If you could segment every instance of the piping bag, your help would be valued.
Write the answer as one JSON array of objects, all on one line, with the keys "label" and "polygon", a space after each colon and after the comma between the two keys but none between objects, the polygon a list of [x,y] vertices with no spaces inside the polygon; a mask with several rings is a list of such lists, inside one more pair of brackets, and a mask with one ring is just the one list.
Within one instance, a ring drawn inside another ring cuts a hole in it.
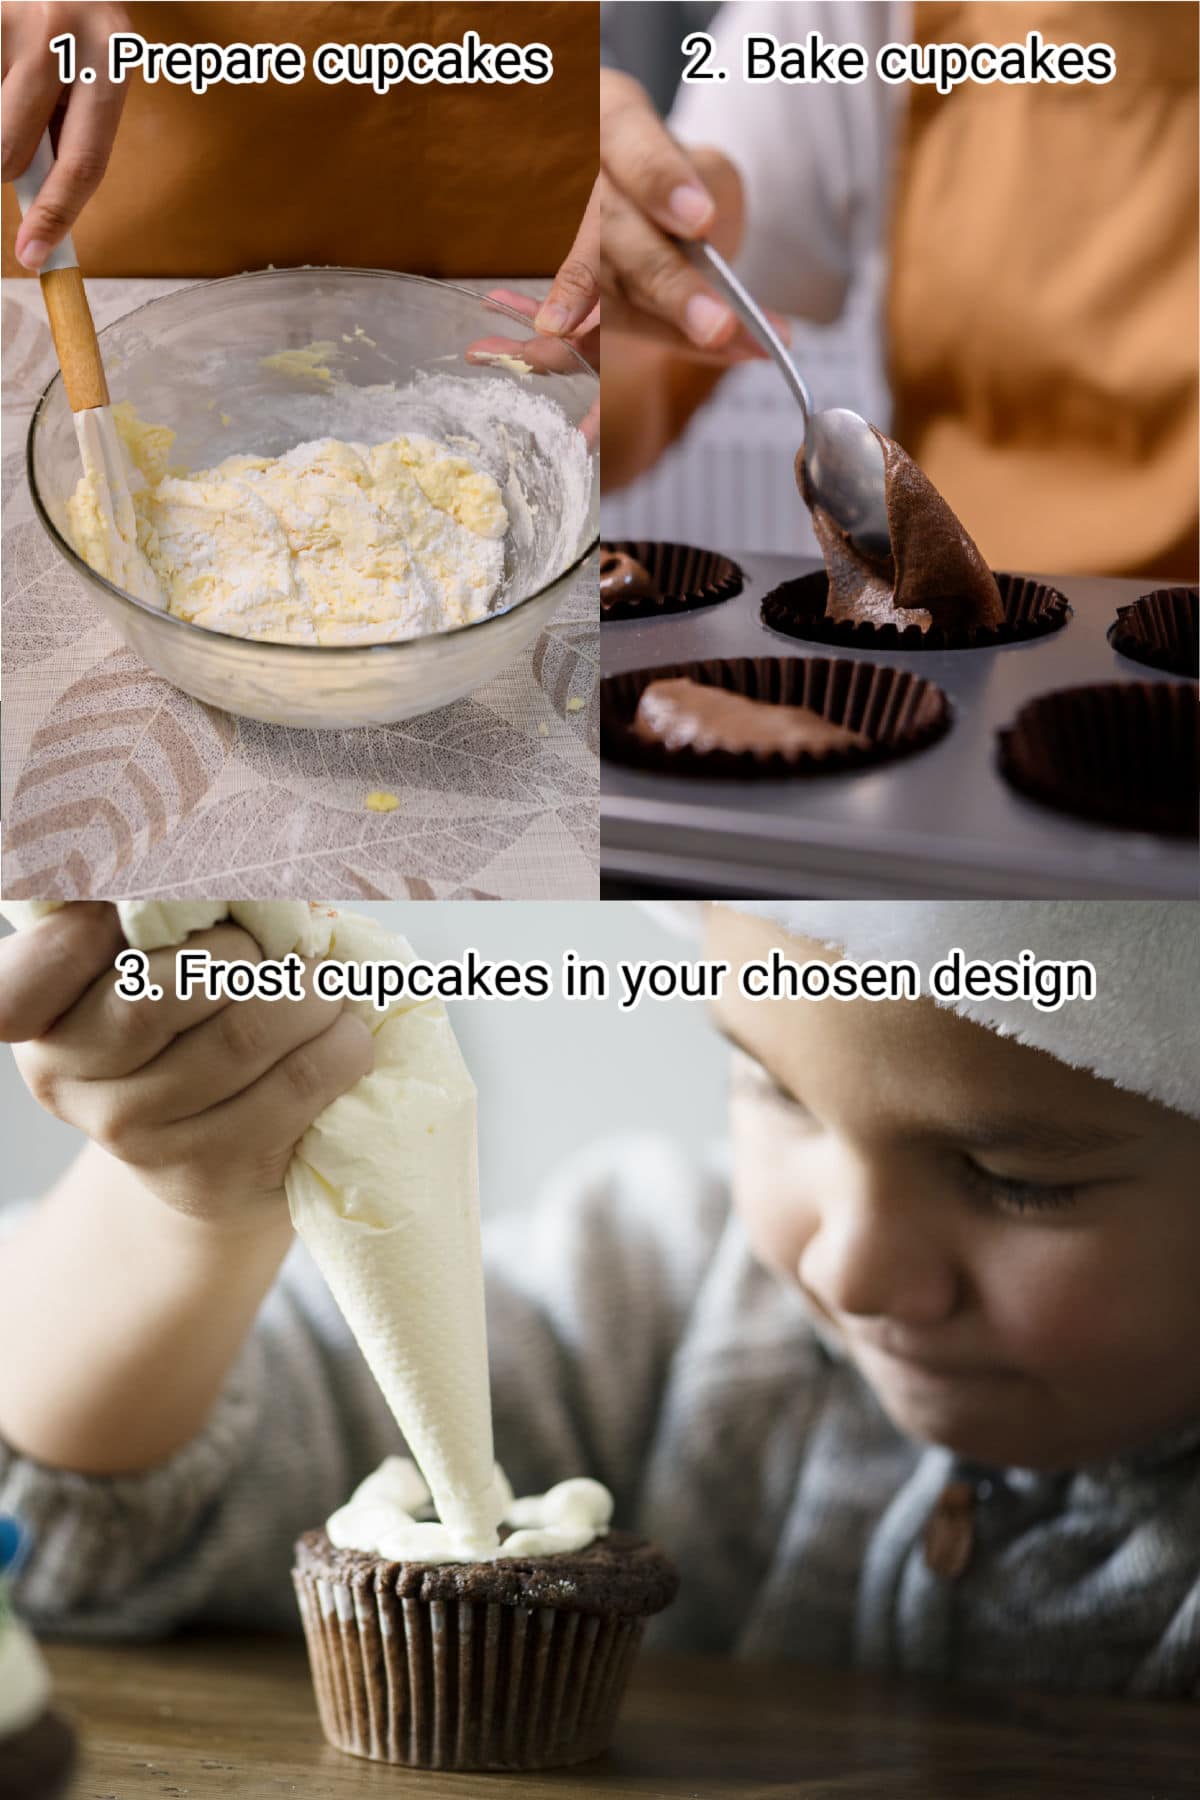
[{"label": "piping bag", "polygon": [[[72,239],[69,233],[51,252],[39,275],[41,288],[68,402],[72,411],[88,490],[94,501],[97,516],[92,561],[100,573],[128,593],[161,609],[165,603],[157,580],[139,545],[126,457],[111,410],[106,375]],[[53,166],[54,153],[46,130],[26,171],[13,182],[22,213],[27,213]]]},{"label": "piping bag", "polygon": [[[441,1002],[401,998],[380,1012],[369,1000],[347,1002],[375,1036],[375,1067],[321,1113],[298,1143],[284,1179],[292,1220],[329,1286],[432,1493],[435,1508],[460,1557],[470,1560],[495,1557],[507,1496],[494,1465],[476,1159],[476,1092]],[[297,953],[356,962],[413,961],[409,943],[369,919],[306,902],[119,902],[118,910],[128,943],[145,951],[166,947],[229,916],[253,935],[268,958]],[[18,928],[32,925],[64,902],[2,902],[0,910]]]}]

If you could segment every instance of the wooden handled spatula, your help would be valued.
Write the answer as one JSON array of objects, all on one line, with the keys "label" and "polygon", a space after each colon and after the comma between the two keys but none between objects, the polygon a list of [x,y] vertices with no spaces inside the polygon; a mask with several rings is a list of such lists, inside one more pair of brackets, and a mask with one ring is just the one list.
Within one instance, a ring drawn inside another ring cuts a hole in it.
[{"label": "wooden handled spatula", "polygon": [[[100,348],[70,233],[51,252],[40,273],[41,288],[68,402],[73,413],[89,498],[95,502],[96,530],[89,535],[93,561],[101,574],[133,596],[160,607],[163,603],[158,583],[138,544],[136,519],[129,483],[129,468],[111,410],[108,386]],[[53,149],[46,131],[29,166],[14,184],[22,213],[28,210],[53,166]]]}]

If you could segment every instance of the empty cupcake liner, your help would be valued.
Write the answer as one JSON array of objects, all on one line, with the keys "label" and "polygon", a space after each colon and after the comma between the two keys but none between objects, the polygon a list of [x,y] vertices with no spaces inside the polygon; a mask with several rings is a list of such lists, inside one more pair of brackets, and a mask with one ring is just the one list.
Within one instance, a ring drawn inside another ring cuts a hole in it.
[{"label": "empty cupcake liner", "polygon": [[1123,655],[1142,664],[1195,679],[1198,675],[1198,589],[1184,586],[1174,586],[1149,592],[1128,605],[1119,608],[1107,635],[1112,647]]},{"label": "empty cupcake liner", "polygon": [[608,1745],[645,1620],[475,1601],[405,1599],[375,1583],[352,1585],[294,1570],[293,1576],[306,1638],[320,1720],[327,1739],[340,1751],[410,1767],[462,1770],[529,1770],[580,1762],[600,1754]]},{"label": "empty cupcake liner", "polygon": [[998,739],[999,766],[1006,780],[1024,793],[1054,808],[1093,820],[1173,836],[1196,835],[1199,773],[1196,690],[1181,683],[1128,683],[1091,685],[1051,691],[1028,702]]},{"label": "empty cupcake liner", "polygon": [[[948,731],[952,714],[946,694],[930,681],[909,671],[850,659],[760,657],[710,660],[669,665],[607,677],[601,684],[602,753],[616,761],[665,772],[745,778],[798,776],[838,772],[900,758],[927,746]],[[633,731],[634,716],[643,690],[652,682],[677,677],[713,684],[761,701],[808,707],[833,723],[864,733],[873,740],[868,747],[760,757],[751,752],[699,751],[691,747],[674,750],[643,742]]]},{"label": "empty cupcake liner", "polygon": [[745,579],[738,564],[722,554],[682,544],[612,539],[601,543],[601,555],[614,552],[632,557],[647,569],[660,593],[654,597],[601,596],[601,620],[653,617],[685,611],[729,599],[741,591]]},{"label": "empty cupcake liner", "polygon": [[995,628],[983,626],[951,631],[933,624],[926,632],[915,626],[878,625],[870,621],[836,620],[824,616],[829,583],[824,569],[778,585],[764,598],[759,612],[767,627],[790,637],[862,649],[924,651],[995,647],[1047,635],[1061,628],[1072,610],[1064,594],[1045,584],[1019,576],[994,573],[1006,613],[1003,624]]}]

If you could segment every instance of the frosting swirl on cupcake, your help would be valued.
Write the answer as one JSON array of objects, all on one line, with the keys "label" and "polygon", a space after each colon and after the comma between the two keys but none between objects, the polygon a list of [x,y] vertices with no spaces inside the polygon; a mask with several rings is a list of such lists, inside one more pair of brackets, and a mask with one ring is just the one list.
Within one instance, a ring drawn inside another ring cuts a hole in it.
[{"label": "frosting swirl on cupcake", "polygon": [[390,1561],[441,1563],[536,1557],[581,1550],[608,1531],[612,1513],[612,1496],[600,1483],[584,1477],[565,1480],[539,1495],[515,1498],[502,1470],[496,1465],[496,1486],[504,1505],[502,1522],[512,1529],[486,1558],[456,1538],[449,1528],[430,1516],[433,1498],[415,1463],[405,1457],[388,1457],[326,1521],[326,1533],[334,1547],[374,1554]]}]

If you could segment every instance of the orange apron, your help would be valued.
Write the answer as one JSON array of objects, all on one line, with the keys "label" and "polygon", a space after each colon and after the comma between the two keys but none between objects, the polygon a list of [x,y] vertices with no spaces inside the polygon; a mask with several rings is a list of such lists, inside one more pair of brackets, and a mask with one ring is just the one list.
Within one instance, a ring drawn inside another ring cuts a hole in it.
[{"label": "orange apron", "polygon": [[[444,4],[418,0],[282,4],[179,2],[129,5],[131,27],[151,42],[293,42],[305,50],[307,73],[297,85],[213,86],[202,96],[162,80],[150,85],[132,76],[109,170],[73,234],[84,274],[220,276],[265,266],[322,263],[389,268],[446,277],[551,274],[566,255],[585,207],[598,162],[598,6],[566,0],[539,0],[539,4]],[[324,42],[459,42],[471,28],[487,43],[547,43],[554,55],[554,75],[546,84],[448,86],[401,83],[382,97],[369,87],[321,84],[311,72],[312,52]],[[10,186],[3,194],[3,274],[24,274],[11,252],[19,215]]]},{"label": "orange apron", "polygon": [[1117,78],[1105,87],[961,85],[947,98],[926,87],[910,87],[893,198],[887,319],[895,435],[949,500],[995,568],[1196,579],[1198,565],[1197,374],[1197,9],[1191,4],[1028,4],[917,4],[914,35],[920,42],[1022,41],[1032,28],[1053,42],[1107,42],[1117,51]]}]

